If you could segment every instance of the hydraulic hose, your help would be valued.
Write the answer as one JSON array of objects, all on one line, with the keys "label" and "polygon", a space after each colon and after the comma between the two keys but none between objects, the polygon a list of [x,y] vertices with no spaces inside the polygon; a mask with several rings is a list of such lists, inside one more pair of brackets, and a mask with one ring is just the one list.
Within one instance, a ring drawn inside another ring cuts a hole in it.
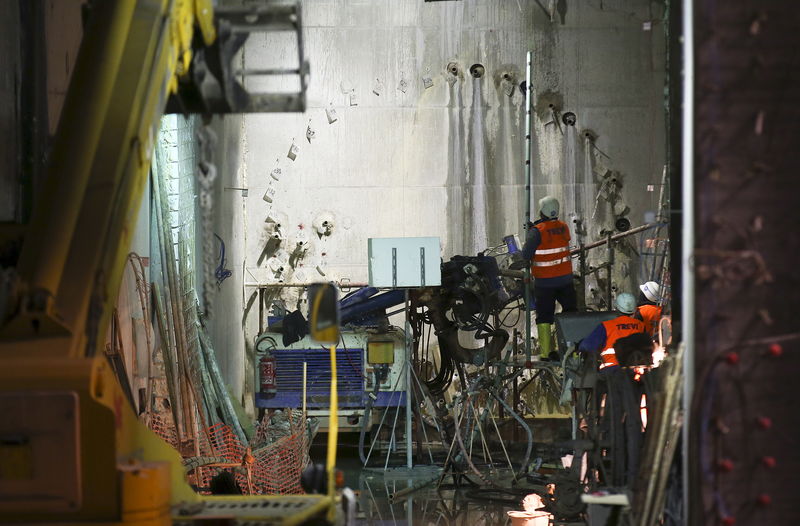
[{"label": "hydraulic hose", "polygon": [[445,298],[437,294],[429,296],[419,296],[420,303],[428,308],[428,315],[433,326],[442,352],[457,362],[471,364],[475,363],[475,358],[487,356],[490,360],[498,357],[510,337],[508,332],[501,329],[496,329],[490,332],[491,338],[483,346],[473,349],[463,347],[458,340],[458,326],[446,317],[447,306]]},{"label": "hydraulic hose", "polygon": [[519,473],[521,476],[527,468],[531,453],[532,452],[533,438],[532,432],[530,428],[523,418],[518,415],[508,404],[491,389],[487,389],[491,396],[497,400],[504,408],[507,411],[519,422],[525,431],[528,439],[527,443],[526,452]]}]

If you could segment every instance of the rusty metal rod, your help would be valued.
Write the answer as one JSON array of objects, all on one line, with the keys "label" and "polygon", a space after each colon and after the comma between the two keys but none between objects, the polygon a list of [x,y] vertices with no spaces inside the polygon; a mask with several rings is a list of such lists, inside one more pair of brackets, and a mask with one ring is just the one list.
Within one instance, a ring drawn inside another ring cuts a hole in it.
[{"label": "rusty metal rod", "polygon": [[[246,282],[245,287],[255,287],[259,289],[278,288],[307,288],[325,280],[320,280],[320,282],[285,283],[266,283]],[[369,286],[369,284],[367,283],[336,282],[334,283],[341,288],[360,288]]]},{"label": "rusty metal rod", "polygon": [[655,223],[650,223],[613,235],[609,237],[589,244],[582,247],[575,248],[570,251],[570,255],[575,255],[579,254],[583,251],[587,251],[593,248],[596,248],[604,245],[610,241],[615,241],[656,227],[665,225],[665,223],[653,222]]}]

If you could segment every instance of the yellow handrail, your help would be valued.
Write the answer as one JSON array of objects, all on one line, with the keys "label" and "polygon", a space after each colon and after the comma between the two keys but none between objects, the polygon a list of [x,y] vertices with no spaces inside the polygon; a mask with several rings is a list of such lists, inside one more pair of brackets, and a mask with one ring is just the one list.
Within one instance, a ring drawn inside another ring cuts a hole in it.
[{"label": "yellow handrail", "polygon": [[[329,417],[327,455],[328,495],[333,499],[335,494],[335,470],[338,427],[338,416],[337,412],[338,404],[336,350],[336,345],[330,345],[331,374],[331,379]],[[335,505],[329,509],[328,518],[332,522],[335,518]]]}]

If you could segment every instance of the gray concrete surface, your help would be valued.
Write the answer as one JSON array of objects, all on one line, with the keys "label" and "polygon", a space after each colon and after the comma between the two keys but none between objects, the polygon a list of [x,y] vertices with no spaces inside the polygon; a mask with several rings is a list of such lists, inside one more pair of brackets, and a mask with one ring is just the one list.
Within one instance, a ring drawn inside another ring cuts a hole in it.
[{"label": "gray concrete surface", "polygon": [[[655,212],[664,158],[663,80],[664,64],[663,5],[640,0],[556,1],[552,20],[546,9],[552,2],[476,0],[426,3],[419,0],[383,2],[347,0],[310,0],[303,3],[304,40],[311,71],[307,113],[248,115],[242,119],[241,163],[235,166],[237,183],[249,188],[243,216],[222,214],[218,224],[225,231],[233,224],[244,225],[246,236],[228,241],[229,252],[244,254],[244,303],[254,292],[246,283],[291,282],[348,278],[356,282],[367,280],[367,237],[441,236],[443,258],[500,242],[503,235],[521,232],[524,210],[524,113],[522,93],[514,87],[525,77],[525,51],[534,51],[534,103],[542,109],[534,120],[534,199],[551,192],[567,204],[575,202],[575,214],[585,219],[587,243],[614,220],[605,201],[595,205],[602,170],[616,171],[624,183],[618,199],[630,208],[629,217],[634,226],[642,223],[648,211]],[[292,66],[297,49],[289,34],[253,38],[243,57],[248,67]],[[638,261],[623,255],[615,279],[618,288],[631,290],[637,278]],[[577,114],[576,134],[553,124],[547,101],[558,101],[556,109]],[[251,80],[248,89],[292,90],[295,80]],[[317,237],[312,224],[324,211],[332,215],[334,226],[330,236]],[[254,305],[248,316],[245,341],[253,341],[257,324]],[[597,137],[590,159],[586,158],[583,132],[590,129]],[[468,77],[470,65],[483,63],[487,74],[478,82]],[[294,291],[282,295],[288,309],[303,307]],[[268,216],[281,224],[282,243],[267,245],[276,225]],[[477,240],[473,232],[485,216],[486,240]],[[226,192],[224,208],[242,200],[237,192]],[[292,142],[300,149],[295,161],[286,158]],[[243,352],[237,335],[226,352]],[[227,302],[238,308],[239,283]],[[339,120],[329,125],[325,109],[334,109]],[[486,210],[472,207],[476,198],[486,199]],[[445,69],[453,61],[459,70],[455,77]],[[269,177],[274,168],[282,169],[279,181]],[[309,126],[316,132],[310,144],[305,135]],[[261,198],[268,190],[273,193],[271,205]],[[354,90],[358,105],[351,105],[349,89]],[[433,86],[425,89],[423,77],[431,78]],[[228,378],[237,384],[239,372]],[[563,186],[569,176],[575,184]]]}]

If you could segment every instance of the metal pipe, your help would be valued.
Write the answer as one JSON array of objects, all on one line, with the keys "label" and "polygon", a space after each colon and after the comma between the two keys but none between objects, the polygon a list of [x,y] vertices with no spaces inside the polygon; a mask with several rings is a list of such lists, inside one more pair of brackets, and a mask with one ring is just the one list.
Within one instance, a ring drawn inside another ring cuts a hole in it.
[{"label": "metal pipe", "polygon": [[411,414],[412,414],[411,407],[412,388],[411,379],[411,349],[412,345],[411,338],[410,315],[410,305],[408,288],[405,291],[405,358],[407,363],[406,374],[406,409],[405,413],[406,417],[406,460],[408,469],[412,468],[412,444],[411,433],[412,429]]},{"label": "metal pipe", "polygon": [[174,307],[173,294],[174,281],[170,277],[174,259],[167,250],[172,246],[164,222],[164,216],[162,208],[165,202],[161,197],[162,190],[159,175],[162,164],[160,158],[159,148],[156,148],[156,154],[153,161],[155,165],[151,174],[154,210],[155,214],[158,245],[164,295],[163,303],[156,305],[163,309],[169,340],[161,343],[167,345],[166,349],[170,350],[170,359],[174,361],[175,385],[178,395],[178,399],[170,402],[181,404],[178,413],[181,419],[175,423],[180,436],[187,436],[190,429],[185,426],[189,418],[186,413],[191,410],[189,398],[186,388],[184,369],[185,363],[182,359],[182,354],[180,346],[179,323],[175,317],[177,312]]},{"label": "metal pipe", "polygon": [[[525,163],[526,207],[524,228],[526,235],[529,228],[531,217],[531,202],[533,197],[532,190],[531,161],[532,131],[531,132],[532,112],[531,96],[532,88],[531,83],[532,61],[532,52],[528,51],[526,59],[525,109],[526,107],[525,122]],[[530,266],[526,265],[523,284],[525,307],[525,329],[526,333],[525,342],[525,351],[526,361],[531,361],[531,331],[530,308],[530,291],[531,273]]]},{"label": "metal pipe", "polygon": [[136,3],[132,2],[100,2],[95,6],[82,42],[60,118],[53,150],[48,163],[41,205],[34,214],[22,250],[17,268],[21,278],[33,293],[40,292],[52,298],[57,293],[72,242],[94,159],[104,121],[107,115]]},{"label": "metal pipe", "polygon": [[410,486],[389,494],[388,496],[390,503],[395,503],[404,497],[432,483],[438,479],[440,475],[438,472],[437,474],[433,476],[414,483]]},{"label": "metal pipe", "polygon": [[[198,327],[197,334],[197,340],[200,348],[197,352],[202,353],[202,357],[198,356],[198,360],[205,359],[209,374],[213,384],[212,388],[216,391],[218,398],[220,410],[227,423],[231,428],[242,444],[247,444],[248,440],[241,425],[239,418],[234,409],[229,392],[218,365],[215,351],[205,331],[202,327]],[[332,390],[335,390],[335,377],[332,381]],[[199,400],[196,400],[199,407]]]},{"label": "metal pipe", "polygon": [[303,390],[302,407],[302,411],[304,419],[307,418],[307,363],[305,360],[303,363]]},{"label": "metal pipe", "polygon": [[263,69],[237,69],[234,76],[259,76],[282,75],[300,75],[305,72],[300,68],[267,68]]},{"label": "metal pipe", "polygon": [[259,318],[258,322],[259,328],[259,333],[257,334],[262,334],[264,331],[264,318],[263,314],[264,310],[264,289],[259,288],[258,290],[259,314]]},{"label": "metal pipe", "polygon": [[604,239],[571,250],[569,255],[575,255],[588,250],[602,246],[611,241],[615,241],[659,226],[662,224],[654,221],[654,223],[648,223],[632,229],[612,235]]},{"label": "metal pipe", "polygon": [[612,273],[614,262],[614,251],[611,239],[611,234],[608,234],[607,241],[607,272],[606,295],[607,309],[612,310]]},{"label": "metal pipe", "polygon": [[682,0],[684,74],[682,90],[683,107],[682,124],[682,201],[683,205],[682,226],[683,235],[682,240],[681,271],[682,277],[682,329],[684,382],[683,397],[683,496],[684,524],[689,524],[691,515],[689,494],[690,476],[689,442],[692,430],[691,426],[692,416],[690,411],[693,393],[694,371],[695,300],[694,273],[692,265],[692,254],[694,247],[694,67],[694,0]]},{"label": "metal pipe", "polygon": [[191,399],[199,399],[190,370],[191,363],[188,346],[185,315],[182,305],[182,294],[176,261],[175,248],[171,234],[171,227],[169,223],[169,204],[167,194],[165,167],[167,166],[162,158],[165,153],[162,148],[156,146],[155,159],[159,170],[152,172],[154,198],[158,217],[159,243],[161,250],[161,261],[167,304],[165,305],[167,309],[175,344],[179,386],[182,393],[183,412],[185,431],[190,431],[193,427],[194,413],[191,403]]},{"label": "metal pipe", "polygon": [[526,450],[520,469],[518,473],[521,475],[527,470],[533,445],[533,435],[529,426],[521,416],[517,414],[515,410],[509,407],[505,401],[492,390],[488,388],[487,392],[501,404],[517,422],[519,422],[525,431],[527,436],[527,441]]},{"label": "metal pipe", "polygon": [[[319,282],[288,283],[267,283],[245,282],[244,287],[255,287],[260,289],[279,288],[307,288],[315,284],[319,284]],[[360,288],[369,286],[368,283],[335,282],[334,282],[333,283],[340,288]]]}]

